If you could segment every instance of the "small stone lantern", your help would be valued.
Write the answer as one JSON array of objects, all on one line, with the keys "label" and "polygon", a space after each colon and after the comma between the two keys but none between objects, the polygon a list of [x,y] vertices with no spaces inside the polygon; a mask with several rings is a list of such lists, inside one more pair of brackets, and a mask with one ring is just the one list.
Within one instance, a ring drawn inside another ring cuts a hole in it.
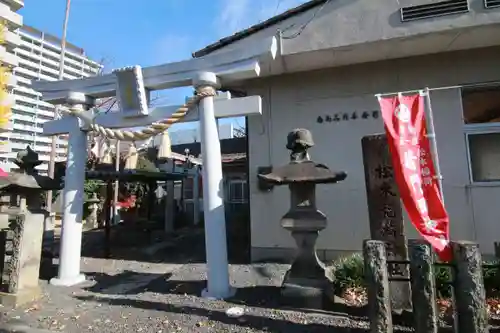
[{"label": "small stone lantern", "polygon": [[86,226],[84,226],[88,229],[94,229],[98,227],[98,221],[99,219],[98,214],[99,204],[101,200],[98,198],[97,193],[93,193],[91,198],[89,198],[86,202],[87,206],[88,204],[88,209],[89,213],[86,219]]},{"label": "small stone lantern", "polygon": [[290,210],[281,218],[281,226],[285,229],[290,231],[296,242],[298,247],[296,256],[284,279],[282,293],[284,302],[294,306],[319,309],[323,308],[324,293],[331,283],[326,279],[324,265],[317,257],[315,247],[319,232],[327,226],[327,217],[316,208],[315,188],[317,184],[335,183],[344,180],[347,176],[345,172],[334,172],[324,165],[311,161],[307,150],[314,145],[310,131],[305,129],[296,129],[288,134],[286,148],[291,151],[289,164],[275,169],[270,173],[257,175],[261,180],[273,185],[289,185],[291,200]]},{"label": "small stone lantern", "polygon": [[6,192],[15,197],[19,197],[19,206],[23,209],[28,208],[37,210],[42,208],[42,200],[41,193],[48,190],[60,190],[63,186],[61,174],[53,178],[46,176],[40,175],[36,169],[43,162],[39,160],[37,153],[27,146],[25,150],[18,152],[17,157],[13,162],[20,168],[19,172],[10,172],[4,177],[0,177],[0,191],[6,193]]}]

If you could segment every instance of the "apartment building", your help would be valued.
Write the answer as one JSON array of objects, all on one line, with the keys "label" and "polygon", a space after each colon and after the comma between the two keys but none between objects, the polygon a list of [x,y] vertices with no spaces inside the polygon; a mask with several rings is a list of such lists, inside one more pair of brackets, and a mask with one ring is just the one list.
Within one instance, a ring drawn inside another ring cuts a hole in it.
[{"label": "apartment building", "polygon": [[22,16],[16,12],[24,6],[23,1],[0,0],[0,64],[1,68],[0,87],[0,116],[1,120],[0,129],[0,153],[6,153],[10,152],[10,147],[9,142],[4,138],[11,131],[12,125],[10,121],[10,106],[14,103],[14,98],[10,91],[15,84],[15,80],[12,74],[12,70],[18,66],[18,58],[14,55],[14,50],[20,43],[20,38],[15,31],[21,27],[23,23]]},{"label": "apartment building", "polygon": [[[58,80],[61,54],[61,39],[29,26],[24,25],[16,31],[20,44],[12,51],[18,60],[18,66],[14,68],[13,72],[16,82],[10,89],[15,98],[15,102],[12,107],[12,130],[8,133],[0,133],[0,140],[7,140],[10,147],[10,152],[0,154],[0,165],[5,171],[17,168],[13,162],[18,151],[25,149],[28,144],[38,153],[41,160],[45,162],[38,169],[42,172],[47,171],[51,147],[51,137],[43,136],[42,130],[43,123],[53,119],[55,114],[54,105],[41,101],[41,94],[31,88],[31,81],[46,80],[51,81]],[[99,63],[88,58],[83,49],[66,42],[66,51],[64,63],[63,79],[74,79],[96,75],[101,71],[102,67]],[[67,139],[62,135],[58,140],[56,153],[57,159],[65,159],[67,144]]]}]

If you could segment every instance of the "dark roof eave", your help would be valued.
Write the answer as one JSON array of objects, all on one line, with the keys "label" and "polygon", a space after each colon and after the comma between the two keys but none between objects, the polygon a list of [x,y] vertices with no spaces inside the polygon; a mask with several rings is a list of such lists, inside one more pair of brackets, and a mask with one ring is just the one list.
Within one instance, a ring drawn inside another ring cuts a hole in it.
[{"label": "dark roof eave", "polygon": [[301,5],[288,10],[267,20],[235,33],[232,35],[221,39],[199,50],[192,53],[192,58],[197,58],[202,57],[226,46],[250,36],[251,35],[274,25],[292,17],[307,11],[317,6],[325,3],[330,0],[311,0]]}]

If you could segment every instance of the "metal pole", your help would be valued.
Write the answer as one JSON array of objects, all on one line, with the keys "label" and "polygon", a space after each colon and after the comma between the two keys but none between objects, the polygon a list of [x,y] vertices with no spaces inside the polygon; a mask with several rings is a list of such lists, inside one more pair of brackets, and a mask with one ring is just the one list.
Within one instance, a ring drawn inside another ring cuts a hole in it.
[{"label": "metal pole", "polygon": [[[59,74],[58,79],[61,80],[63,79],[64,69],[64,64],[66,48],[66,41],[67,29],[71,4],[71,0],[67,0],[66,3],[65,15],[63,25],[63,29],[61,41],[61,51],[59,69]],[[50,157],[49,160],[48,173],[49,177],[54,177],[54,171],[56,155],[57,143],[58,136],[52,136]],[[52,212],[52,191],[47,191],[47,201],[46,205],[47,211]],[[54,119],[58,118],[59,109],[56,105],[54,112]]]},{"label": "metal pole", "polygon": [[427,137],[431,139],[430,141],[431,145],[431,151],[432,157],[434,161],[435,169],[437,174],[438,182],[440,190],[441,199],[444,203],[443,188],[442,179],[443,179],[440,166],[439,157],[437,146],[436,134],[434,124],[433,116],[433,112],[430,97],[430,92],[429,88],[426,88],[425,91],[419,91],[420,95],[424,97],[425,104],[425,110],[428,122]]},{"label": "metal pole", "polygon": [[[117,221],[118,214],[117,209],[118,205],[117,207],[119,192],[119,183],[118,179],[114,182],[113,197],[113,223],[118,223],[121,221]],[[118,172],[120,171],[120,140],[116,140],[116,146],[115,153],[116,151],[115,166],[115,171]]]}]

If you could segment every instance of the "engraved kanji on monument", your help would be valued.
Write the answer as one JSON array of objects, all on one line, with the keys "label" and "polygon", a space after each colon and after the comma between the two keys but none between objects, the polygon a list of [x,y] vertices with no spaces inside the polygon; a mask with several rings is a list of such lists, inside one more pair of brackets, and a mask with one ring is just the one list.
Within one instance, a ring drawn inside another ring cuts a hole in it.
[{"label": "engraved kanji on monument", "polygon": [[[364,165],[371,239],[385,241],[388,259],[397,261],[408,260],[408,254],[407,241],[404,230],[403,213],[399,195],[393,173],[392,162],[385,134],[364,136],[361,141]],[[410,282],[390,281],[393,308],[409,308],[411,305]],[[389,267],[390,276],[409,277],[409,265],[394,264]]]}]

